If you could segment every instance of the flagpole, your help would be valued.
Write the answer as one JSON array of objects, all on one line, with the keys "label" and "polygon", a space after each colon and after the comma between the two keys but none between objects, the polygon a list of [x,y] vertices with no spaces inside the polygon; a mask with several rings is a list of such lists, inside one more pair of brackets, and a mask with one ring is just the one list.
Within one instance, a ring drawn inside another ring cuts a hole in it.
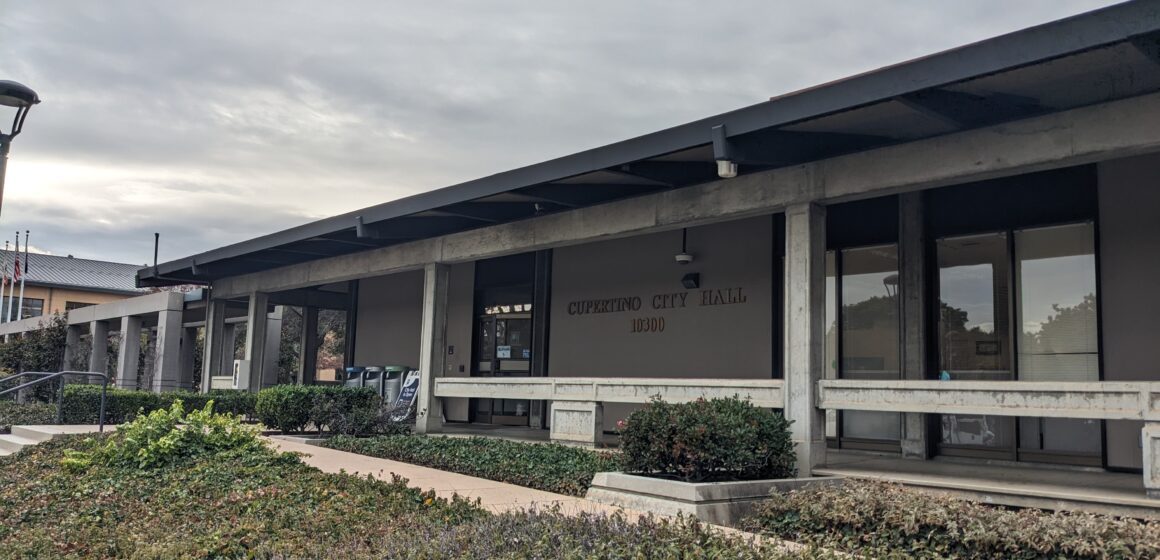
[{"label": "flagpole", "polygon": [[19,263],[18,259],[19,249],[19,233],[17,230],[16,235],[16,242],[13,260],[13,280],[10,285],[9,290],[9,303],[7,311],[7,322],[13,322],[13,309],[15,301],[15,278],[17,274]]},{"label": "flagpole", "polygon": [[[0,282],[0,303],[4,302],[3,301],[4,290],[7,289],[9,282],[9,274],[8,257],[10,249],[10,241],[5,239],[5,250],[3,258],[3,279],[1,284]],[[4,309],[0,306],[0,323],[6,323],[7,321],[6,317],[4,314]]]},{"label": "flagpole", "polygon": [[[23,303],[25,287],[25,279],[27,275],[28,260],[29,236],[30,231],[26,230],[25,235],[25,246],[24,259],[20,277],[20,290],[18,312],[18,317],[23,318]],[[17,254],[17,258],[19,258],[19,254]]]}]

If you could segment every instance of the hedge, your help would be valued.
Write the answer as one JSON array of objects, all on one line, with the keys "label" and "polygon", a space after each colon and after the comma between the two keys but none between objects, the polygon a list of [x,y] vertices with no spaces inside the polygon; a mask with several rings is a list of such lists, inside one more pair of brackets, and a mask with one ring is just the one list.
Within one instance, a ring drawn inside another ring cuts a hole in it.
[{"label": "hedge", "polygon": [[656,398],[619,423],[624,472],[696,482],[704,481],[776,479],[794,477],[796,473],[794,448],[789,431],[790,422],[779,413],[753,406],[750,402],[735,397],[709,400],[700,399],[686,403],[669,403]]},{"label": "hedge", "polygon": [[0,400],[0,434],[8,434],[12,425],[33,425],[56,424],[57,420],[57,409],[55,405],[39,403],[18,404],[12,401]]},{"label": "hedge", "polygon": [[555,444],[530,443],[475,437],[467,438],[433,437],[412,435],[367,438],[337,437],[328,440],[322,444],[330,448],[434,468],[561,494],[584,496],[595,473],[619,470],[618,462],[614,454]]},{"label": "hedge", "polygon": [[[119,424],[131,421],[137,417],[139,411],[149,412],[160,409],[167,409],[177,400],[181,400],[187,410],[203,408],[206,402],[214,400],[214,411],[253,417],[255,406],[255,395],[247,391],[233,390],[213,390],[206,394],[188,391],[177,391],[157,393],[109,388],[106,395],[106,424]],[[101,387],[94,385],[67,385],[63,402],[63,424],[96,424],[99,416]]]},{"label": "hedge", "polygon": [[280,385],[259,391],[256,399],[255,410],[258,419],[268,427],[278,429],[284,433],[303,432],[309,425],[320,432],[324,429],[336,433],[351,435],[360,435],[373,432],[389,415],[383,408],[381,399],[372,389],[325,386]]},{"label": "hedge", "polygon": [[1032,559],[1046,558],[1133,560],[1160,558],[1160,521],[1143,522],[1132,519],[1079,513],[1051,512],[1034,509],[1011,510],[908,489],[896,484],[850,480],[839,486],[814,486],[781,495],[776,494],[758,506],[753,516],[743,523],[744,528],[782,539],[882,558]]}]

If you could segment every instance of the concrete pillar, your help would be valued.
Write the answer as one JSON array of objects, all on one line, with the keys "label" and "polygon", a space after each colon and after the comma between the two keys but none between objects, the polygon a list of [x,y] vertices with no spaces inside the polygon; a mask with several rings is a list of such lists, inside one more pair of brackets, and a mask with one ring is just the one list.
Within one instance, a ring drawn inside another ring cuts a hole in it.
[{"label": "concrete pillar", "polygon": [[266,358],[268,323],[268,294],[261,292],[252,292],[249,298],[249,305],[247,313],[247,326],[245,344],[245,358],[249,363],[248,371],[241,371],[239,375],[238,386],[255,392],[261,389],[262,381],[262,374]]},{"label": "concrete pillar", "polygon": [[107,373],[108,365],[108,359],[107,355],[109,326],[106,321],[92,321],[90,324],[90,335],[91,339],[90,350],[89,363],[88,370],[101,373]]},{"label": "concrete pillar", "polygon": [[1147,496],[1153,499],[1160,499],[1160,422],[1149,422],[1144,425],[1141,434],[1144,484]]},{"label": "concrete pillar", "polygon": [[158,313],[158,323],[156,331],[156,336],[154,362],[154,369],[152,377],[152,388],[154,392],[170,391],[183,388],[181,376],[182,371],[181,352],[182,318],[183,314],[182,310],[163,310]]},{"label": "concrete pillar", "polygon": [[267,329],[265,354],[266,358],[261,371],[261,388],[271,387],[278,384],[281,335],[281,329],[284,310],[284,306],[275,306],[274,311],[267,315]]},{"label": "concrete pillar", "polygon": [[[224,339],[226,306],[225,300],[212,299],[207,303],[204,341],[201,386],[202,393],[210,391],[212,377],[223,375],[222,366],[222,357],[226,347]],[[228,347],[232,350],[232,344]]]},{"label": "concrete pillar", "polygon": [[818,382],[823,376],[825,353],[824,347],[825,295],[825,207],[809,203],[790,206],[786,211],[786,236],[784,284],[784,326],[785,354],[784,373],[786,401],[784,414],[793,421],[791,435],[796,447],[798,476],[809,477],[814,467],[825,462],[825,413],[814,406]]},{"label": "concrete pillar", "polygon": [[73,363],[76,359],[78,348],[80,344],[81,334],[81,325],[67,325],[66,332],[64,353],[61,366],[62,371],[79,369],[73,367]]},{"label": "concrete pillar", "polygon": [[140,336],[142,328],[142,321],[140,317],[134,316],[124,316],[121,320],[121,339],[118,353],[116,387],[123,389],[137,389],[137,374],[139,359],[140,343]]},{"label": "concrete pillar", "polygon": [[180,342],[180,353],[179,357],[180,369],[178,384],[181,389],[189,390],[193,385],[193,382],[197,373],[195,370],[196,362],[196,352],[198,341],[198,327],[184,327],[182,331]]},{"label": "concrete pillar", "polygon": [[446,331],[450,266],[440,263],[430,263],[424,267],[423,306],[421,329],[421,350],[419,367],[421,378],[417,401],[416,431],[422,434],[442,431],[442,404],[433,394],[436,377],[444,372],[446,357]]},{"label": "concrete pillar", "polygon": [[303,308],[303,315],[298,374],[298,384],[310,385],[314,384],[317,378],[318,326],[319,308],[307,306]]},{"label": "concrete pillar", "polygon": [[[899,245],[900,273],[899,292],[901,299],[900,317],[902,333],[902,378],[908,380],[921,380],[926,378],[926,248],[924,224],[923,197],[921,191],[899,194]],[[901,455],[908,458],[925,459],[930,455],[928,438],[927,415],[920,413],[902,413]]]}]

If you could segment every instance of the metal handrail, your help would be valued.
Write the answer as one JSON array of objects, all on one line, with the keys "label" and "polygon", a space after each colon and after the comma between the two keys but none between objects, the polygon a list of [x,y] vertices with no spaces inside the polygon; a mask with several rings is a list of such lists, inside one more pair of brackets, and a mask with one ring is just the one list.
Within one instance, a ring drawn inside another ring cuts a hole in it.
[{"label": "metal handrail", "polygon": [[105,417],[106,397],[108,381],[108,377],[105,373],[78,371],[64,371],[60,372],[22,372],[9,378],[37,375],[42,376],[37,379],[0,391],[0,396],[15,392],[44,383],[59,377],[61,381],[58,396],[58,423],[63,419],[63,399],[66,380],[65,375],[75,375],[101,378],[102,384],[99,414],[99,432],[103,432]]}]

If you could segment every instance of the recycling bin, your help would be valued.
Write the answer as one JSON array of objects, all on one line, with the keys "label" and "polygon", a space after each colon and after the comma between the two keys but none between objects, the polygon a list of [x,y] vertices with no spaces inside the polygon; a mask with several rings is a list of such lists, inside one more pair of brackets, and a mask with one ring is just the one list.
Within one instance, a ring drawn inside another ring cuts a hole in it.
[{"label": "recycling bin", "polygon": [[360,387],[364,386],[365,380],[364,376],[365,368],[360,366],[355,366],[345,368],[345,376],[344,385],[347,387]]}]

